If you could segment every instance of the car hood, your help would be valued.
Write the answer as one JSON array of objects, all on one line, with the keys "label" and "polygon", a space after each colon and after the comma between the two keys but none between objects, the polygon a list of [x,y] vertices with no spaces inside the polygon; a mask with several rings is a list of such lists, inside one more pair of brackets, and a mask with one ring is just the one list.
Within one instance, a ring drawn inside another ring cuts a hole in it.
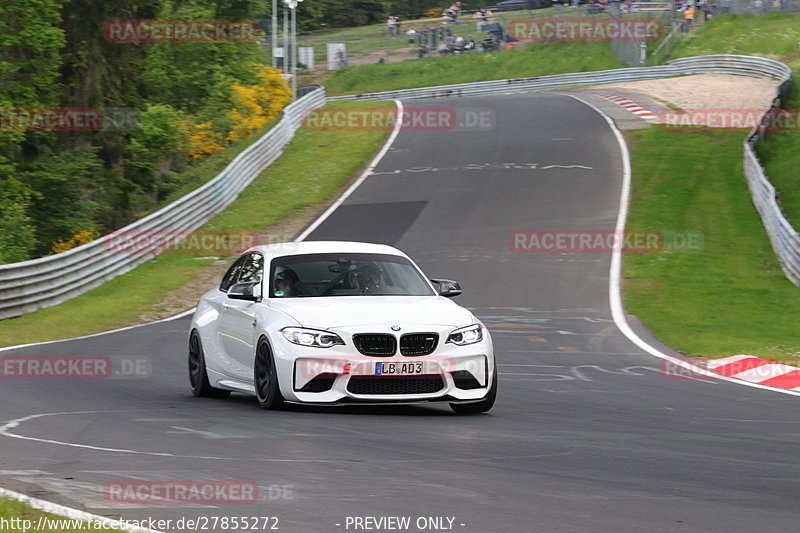
[{"label": "car hood", "polygon": [[383,324],[387,325],[411,323],[450,326],[457,327],[469,325],[475,322],[474,315],[447,298],[436,296],[351,296],[349,297],[327,297],[297,298],[269,301],[272,307],[292,317],[303,327],[322,329],[360,325]]}]

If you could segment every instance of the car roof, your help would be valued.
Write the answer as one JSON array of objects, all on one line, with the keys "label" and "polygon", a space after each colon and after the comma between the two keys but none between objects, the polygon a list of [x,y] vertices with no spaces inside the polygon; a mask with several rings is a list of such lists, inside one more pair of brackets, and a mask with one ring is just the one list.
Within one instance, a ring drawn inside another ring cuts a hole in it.
[{"label": "car roof", "polygon": [[255,246],[246,251],[248,252],[259,251],[272,258],[291,255],[325,253],[369,253],[398,255],[406,257],[405,254],[393,247],[387,245],[370,243],[347,241],[303,241],[301,242],[289,242]]}]

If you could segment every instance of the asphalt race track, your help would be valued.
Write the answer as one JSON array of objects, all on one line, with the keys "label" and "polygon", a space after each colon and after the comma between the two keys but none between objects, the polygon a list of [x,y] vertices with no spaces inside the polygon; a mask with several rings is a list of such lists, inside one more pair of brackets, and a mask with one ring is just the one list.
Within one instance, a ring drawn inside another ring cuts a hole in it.
[{"label": "asphalt race track", "polygon": [[[500,386],[497,405],[488,415],[456,417],[447,406],[302,408],[265,413],[253,398],[235,394],[224,400],[195,398],[190,394],[186,366],[188,317],[84,339],[30,347],[0,354],[109,356],[118,365],[136,360],[147,366],[147,377],[87,380],[2,380],[0,395],[4,425],[0,435],[0,486],[104,515],[140,518],[277,516],[279,531],[305,533],[365,530],[373,521],[356,530],[354,517],[412,517],[407,531],[454,531],[482,533],[563,532],[729,532],[796,531],[800,520],[800,405],[794,396],[714,380],[666,378],[660,360],[643,352],[619,332],[611,318],[608,293],[609,253],[516,253],[509,249],[509,233],[526,229],[614,229],[619,204],[623,168],[618,145],[605,120],[591,108],[568,96],[539,93],[479,99],[461,99],[415,104],[491,114],[494,127],[465,131],[403,131],[370,177],[309,238],[388,242],[410,254],[430,276],[460,280],[465,292],[457,301],[473,310],[491,329],[499,362]],[[103,485],[112,481],[207,480],[252,481],[260,486],[258,503],[207,505],[112,504],[104,499]],[[443,522],[418,522],[419,517],[444,517]]]}]

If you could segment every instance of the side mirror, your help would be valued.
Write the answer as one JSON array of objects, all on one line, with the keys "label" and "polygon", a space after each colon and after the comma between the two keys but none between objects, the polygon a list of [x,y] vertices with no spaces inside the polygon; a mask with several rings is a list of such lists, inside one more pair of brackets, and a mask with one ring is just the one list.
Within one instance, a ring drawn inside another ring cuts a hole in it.
[{"label": "side mirror", "polygon": [[458,282],[452,280],[442,279],[431,279],[430,281],[438,287],[438,291],[439,295],[451,298],[462,294],[462,290]]},{"label": "side mirror", "polygon": [[228,290],[227,294],[228,298],[236,300],[243,300],[257,302],[261,301],[260,288],[261,282],[251,282],[247,283],[240,283],[232,285]]}]

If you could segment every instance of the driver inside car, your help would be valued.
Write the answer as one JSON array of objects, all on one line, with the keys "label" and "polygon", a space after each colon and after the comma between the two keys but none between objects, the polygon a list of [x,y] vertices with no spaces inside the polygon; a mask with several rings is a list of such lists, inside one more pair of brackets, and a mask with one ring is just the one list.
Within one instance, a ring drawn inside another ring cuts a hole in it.
[{"label": "driver inside car", "polygon": [[361,290],[362,294],[374,293],[386,286],[383,276],[382,269],[376,265],[370,263],[359,266],[353,274],[352,281],[352,285]]},{"label": "driver inside car", "polygon": [[279,297],[290,297],[298,295],[297,286],[299,279],[296,273],[292,269],[285,267],[280,267],[281,269],[275,274],[274,281],[274,296]]}]

